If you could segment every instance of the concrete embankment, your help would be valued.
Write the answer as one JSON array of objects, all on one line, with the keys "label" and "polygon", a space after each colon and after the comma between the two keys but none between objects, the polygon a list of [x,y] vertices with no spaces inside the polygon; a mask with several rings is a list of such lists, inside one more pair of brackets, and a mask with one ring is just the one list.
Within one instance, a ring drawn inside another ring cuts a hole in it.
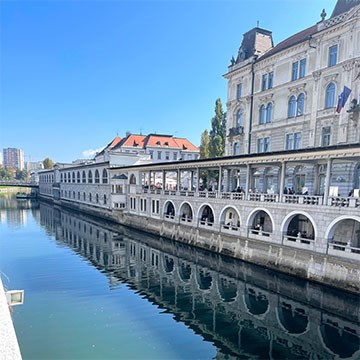
[{"label": "concrete embankment", "polygon": [[319,283],[357,294],[360,294],[360,262],[353,260],[296,248],[280,244],[276,244],[258,240],[239,237],[204,229],[176,223],[167,222],[163,220],[97,208],[84,205],[80,205],[65,201],[60,201],[59,205],[78,211],[82,211],[90,215],[95,216],[150,233],[214,252],[225,255],[301,278]]},{"label": "concrete embankment", "polygon": [[0,277],[0,360],[15,360],[22,359],[15,331],[12,320],[10,311],[7,302],[4,288]]}]

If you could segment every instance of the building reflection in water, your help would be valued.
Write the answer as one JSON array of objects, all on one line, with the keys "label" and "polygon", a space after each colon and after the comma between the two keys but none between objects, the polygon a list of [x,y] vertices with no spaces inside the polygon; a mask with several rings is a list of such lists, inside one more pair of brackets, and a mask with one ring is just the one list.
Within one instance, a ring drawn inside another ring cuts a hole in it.
[{"label": "building reflection in water", "polygon": [[136,290],[150,301],[173,315],[176,320],[183,322],[206,340],[214,343],[218,350],[218,358],[241,357],[259,358],[324,359],[360,359],[360,305],[357,296],[341,292],[235,260],[193,248],[186,245],[155,237],[114,224],[40,203],[40,222],[49,232],[54,234],[59,244],[68,246],[81,256],[86,258],[109,278],[110,286],[115,288],[123,283]]},{"label": "building reflection in water", "polygon": [[26,199],[17,200],[14,194],[2,194],[0,197],[0,223],[8,223],[10,227],[25,227],[27,223],[28,217],[28,210],[32,210],[33,215],[39,207],[39,203],[36,199],[32,200]]}]

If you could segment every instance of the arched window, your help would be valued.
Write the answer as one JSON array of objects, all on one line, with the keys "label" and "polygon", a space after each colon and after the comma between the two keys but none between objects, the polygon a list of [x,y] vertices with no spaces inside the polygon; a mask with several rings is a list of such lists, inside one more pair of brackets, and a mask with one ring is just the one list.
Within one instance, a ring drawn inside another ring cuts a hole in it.
[{"label": "arched window", "polygon": [[103,169],[102,176],[102,183],[107,184],[108,182],[108,174],[106,169]]},{"label": "arched window", "polygon": [[239,155],[240,153],[240,147],[238,142],[235,142],[234,145],[234,155]]},{"label": "arched window", "polygon": [[272,119],[272,111],[273,107],[272,103],[268,103],[268,104],[266,108],[266,123],[270,123]]},{"label": "arched window", "polygon": [[72,182],[75,183],[75,172],[72,172]]},{"label": "arched window", "polygon": [[75,199],[75,191],[73,191],[73,199]]},{"label": "arched window", "polygon": [[61,182],[63,182],[63,173],[61,173],[60,178],[61,178]]},{"label": "arched window", "polygon": [[92,176],[92,172],[90,169],[88,172],[88,183],[92,183],[93,181]]},{"label": "arched window", "polygon": [[106,194],[104,194],[103,199],[104,205],[108,204],[107,203],[107,199]]},{"label": "arched window", "polygon": [[77,183],[80,183],[81,182],[80,177],[80,173],[78,170],[77,175]]},{"label": "arched window", "polygon": [[80,200],[80,192],[78,192],[78,200]]},{"label": "arched window", "polygon": [[86,183],[86,173],[83,169],[82,176],[82,183]]},{"label": "arched window", "polygon": [[69,171],[68,176],[68,183],[71,183],[71,174]]},{"label": "arched window", "polygon": [[68,174],[64,173],[64,181],[66,184],[67,180],[67,175]]},{"label": "arched window", "polygon": [[99,196],[100,195],[96,194],[96,203],[99,203]]},{"label": "arched window", "polygon": [[136,178],[134,174],[132,174],[130,178],[130,184],[131,184],[135,185],[136,183]]},{"label": "arched window", "polygon": [[290,118],[295,117],[296,113],[296,100],[295,96],[291,96],[289,100],[288,107],[288,117]]},{"label": "arched window", "polygon": [[238,127],[243,126],[243,109],[241,108],[237,111],[236,116],[236,126]]},{"label": "arched window", "polygon": [[266,110],[264,105],[261,105],[259,112],[259,124],[264,124],[265,122],[265,116]]},{"label": "arched window", "polygon": [[89,193],[89,202],[92,202],[92,195],[93,194]]},{"label": "arched window", "polygon": [[95,183],[100,183],[100,177],[99,172],[96,168],[95,173]]},{"label": "arched window", "polygon": [[305,102],[305,98],[304,93],[300,93],[297,99],[297,116],[303,115],[304,113]]},{"label": "arched window", "polygon": [[86,193],[84,191],[83,196],[83,201],[86,201]]},{"label": "arched window", "polygon": [[327,87],[326,89],[325,102],[325,108],[330,108],[334,107],[335,95],[335,85],[334,83],[330,83]]}]

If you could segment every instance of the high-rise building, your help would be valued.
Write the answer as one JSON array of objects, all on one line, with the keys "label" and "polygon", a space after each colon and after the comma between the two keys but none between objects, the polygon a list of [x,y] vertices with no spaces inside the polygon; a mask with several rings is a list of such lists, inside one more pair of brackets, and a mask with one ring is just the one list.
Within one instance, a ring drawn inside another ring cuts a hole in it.
[{"label": "high-rise building", "polygon": [[23,170],[24,168],[24,155],[22,150],[21,149],[13,148],[4,148],[3,151],[3,165],[6,167],[11,167],[15,169],[18,169]]}]

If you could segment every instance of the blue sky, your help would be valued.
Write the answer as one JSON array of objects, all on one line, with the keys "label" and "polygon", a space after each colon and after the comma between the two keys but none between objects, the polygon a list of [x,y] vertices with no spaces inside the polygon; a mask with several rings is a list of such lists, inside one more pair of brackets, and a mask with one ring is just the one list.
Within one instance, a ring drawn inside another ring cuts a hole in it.
[{"label": "blue sky", "polygon": [[98,149],[110,142],[117,134],[121,137],[128,131],[135,133],[164,133],[187,138],[198,146],[202,131],[210,126],[216,99],[220,97],[225,110],[228,83],[222,76],[227,70],[232,55],[236,55],[244,33],[254,27],[258,20],[261,27],[272,31],[275,44],[289,36],[319,21],[321,11],[324,7],[329,18],[337,0],[315,0],[173,1],[13,1],[1,0],[0,70],[1,100],[0,117],[1,125],[0,148],[15,147],[24,149],[25,160],[38,161],[48,157],[59,162],[67,162],[84,157],[84,152]]}]

